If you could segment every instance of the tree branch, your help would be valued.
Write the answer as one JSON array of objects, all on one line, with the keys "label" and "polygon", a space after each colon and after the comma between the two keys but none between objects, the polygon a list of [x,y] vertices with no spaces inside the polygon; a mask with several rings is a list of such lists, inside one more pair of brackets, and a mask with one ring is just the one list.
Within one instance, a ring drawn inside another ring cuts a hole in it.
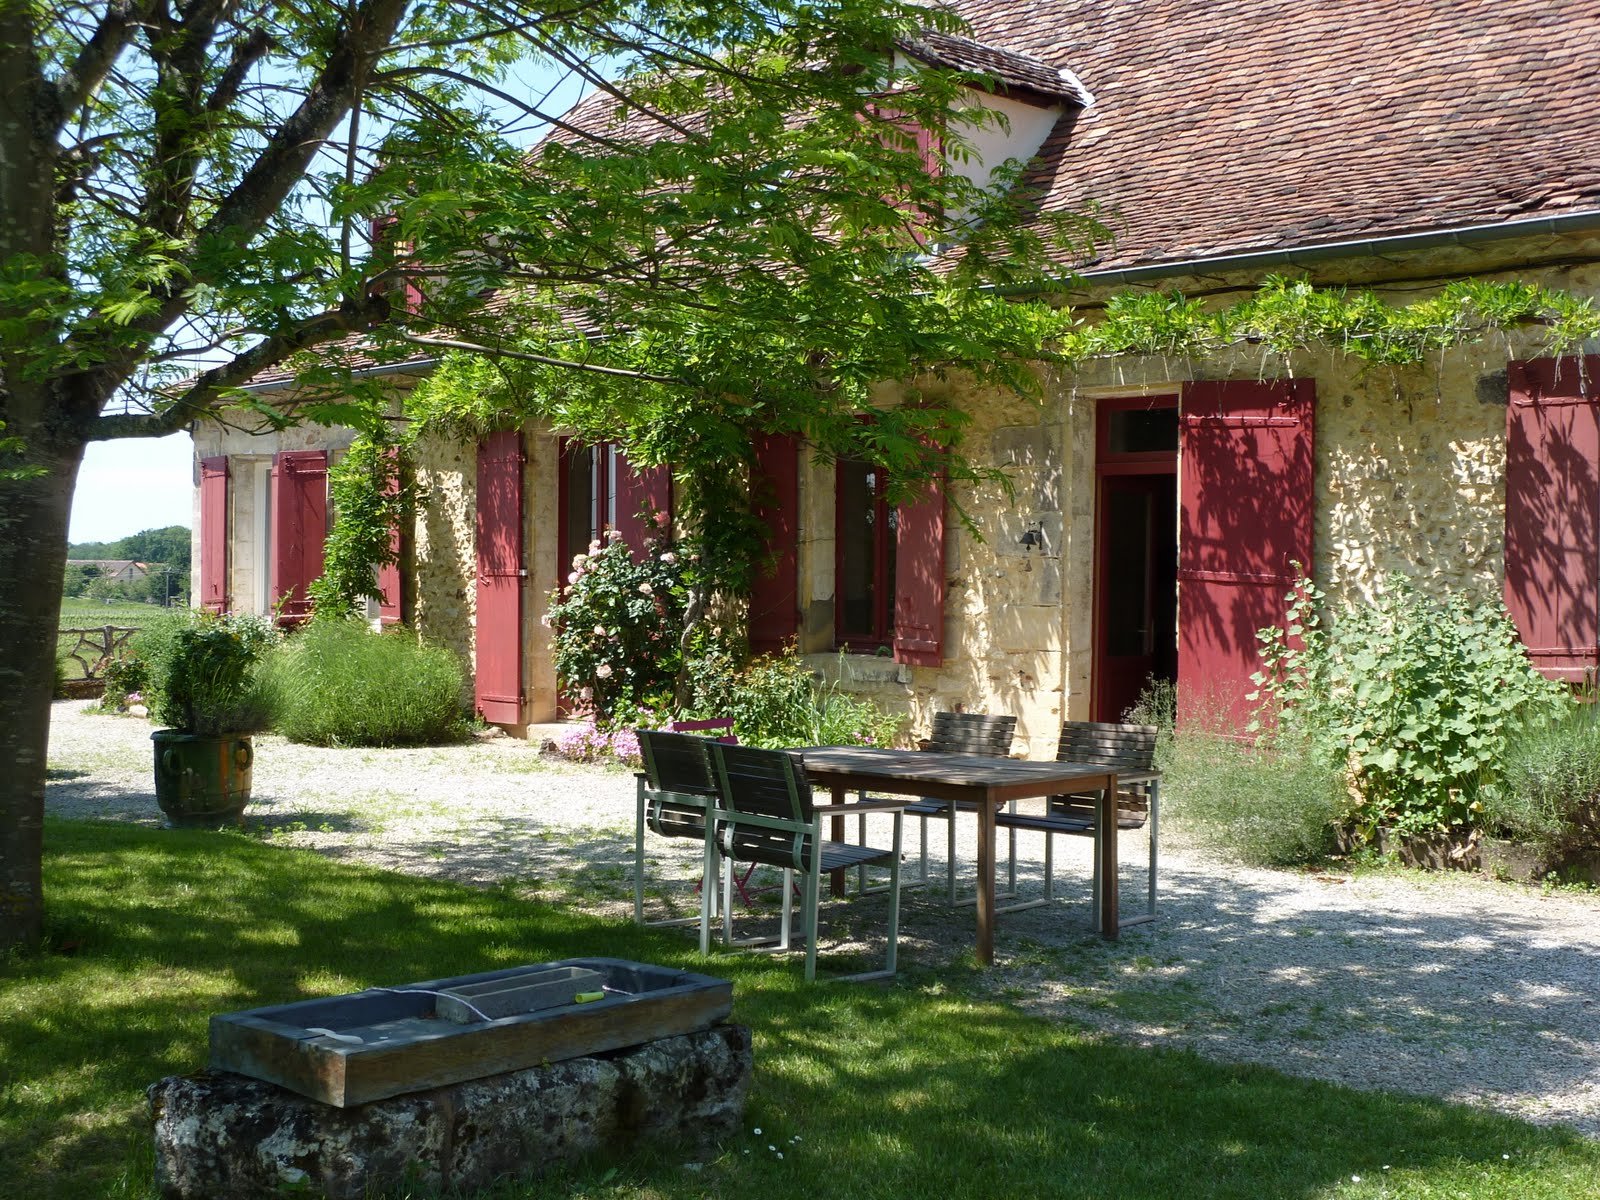
[{"label": "tree branch", "polygon": [[400,333],[400,340],[423,347],[471,352],[491,357],[498,357],[582,372],[675,386],[687,386],[687,381],[680,378],[541,355],[504,348],[496,348],[463,341],[429,338]]},{"label": "tree branch", "polygon": [[57,136],[104,81],[117,59],[131,42],[137,28],[150,19],[157,7],[157,0],[111,0],[100,23],[75,60],[53,83],[53,131]]}]

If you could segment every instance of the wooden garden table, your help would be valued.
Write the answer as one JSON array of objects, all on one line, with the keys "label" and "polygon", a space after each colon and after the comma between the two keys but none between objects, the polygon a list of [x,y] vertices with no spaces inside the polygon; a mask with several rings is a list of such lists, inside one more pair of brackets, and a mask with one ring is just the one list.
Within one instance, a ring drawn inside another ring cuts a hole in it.
[{"label": "wooden garden table", "polygon": [[[1102,936],[1115,940],[1119,931],[1117,873],[1117,768],[1054,762],[1034,762],[984,756],[861,747],[826,746],[799,749],[809,779],[831,790],[833,804],[844,804],[847,791],[856,790],[931,798],[973,805],[978,819],[977,957],[981,965],[993,965],[994,949],[996,813],[1002,805],[1017,800],[1074,792],[1098,791],[1100,836],[1100,923]],[[844,817],[834,818],[832,839],[845,840]],[[842,873],[833,880],[836,893],[843,888]]]}]

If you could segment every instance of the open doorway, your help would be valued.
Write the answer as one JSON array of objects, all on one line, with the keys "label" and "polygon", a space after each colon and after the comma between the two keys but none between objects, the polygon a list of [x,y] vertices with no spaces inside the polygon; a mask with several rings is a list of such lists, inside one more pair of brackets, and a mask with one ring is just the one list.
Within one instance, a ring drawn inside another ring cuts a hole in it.
[{"label": "open doorway", "polygon": [[1091,720],[1119,722],[1151,680],[1175,682],[1177,661],[1177,479],[1178,409],[1176,396],[1102,400],[1097,410],[1093,669]]}]

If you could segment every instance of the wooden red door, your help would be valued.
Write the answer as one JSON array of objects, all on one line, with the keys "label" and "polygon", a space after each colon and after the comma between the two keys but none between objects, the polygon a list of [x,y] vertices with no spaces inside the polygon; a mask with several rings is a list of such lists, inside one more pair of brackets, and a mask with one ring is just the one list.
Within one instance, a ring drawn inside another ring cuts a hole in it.
[{"label": "wooden red door", "polygon": [[1312,569],[1314,390],[1310,380],[1201,382],[1184,386],[1180,414],[1180,474],[1178,715],[1181,724],[1214,726],[1223,731],[1241,730],[1250,717],[1251,676],[1260,669],[1258,630],[1286,624],[1287,596],[1301,571]]},{"label": "wooden red door", "polygon": [[504,724],[521,724],[524,699],[521,644],[523,576],[524,571],[522,526],[524,453],[519,432],[498,432],[479,442],[477,457],[476,544],[475,706],[486,721]]},{"label": "wooden red door", "polygon": [[748,613],[748,644],[753,654],[778,653],[798,631],[798,594],[797,549],[799,532],[798,465],[798,441],[791,435],[757,435],[753,444],[755,463],[752,481],[752,512],[767,526],[766,560],[755,564]]},{"label": "wooden red door", "polygon": [[1505,531],[1505,603],[1536,667],[1548,677],[1576,682],[1591,678],[1600,664],[1600,623],[1597,619],[1597,597],[1600,593],[1600,356],[1509,363]]}]

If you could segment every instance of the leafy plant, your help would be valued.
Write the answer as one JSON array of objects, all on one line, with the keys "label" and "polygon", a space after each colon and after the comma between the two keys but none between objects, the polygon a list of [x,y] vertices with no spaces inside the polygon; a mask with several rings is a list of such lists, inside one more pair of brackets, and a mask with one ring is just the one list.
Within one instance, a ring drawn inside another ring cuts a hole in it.
[{"label": "leafy plant", "polygon": [[1600,713],[1593,704],[1571,704],[1552,720],[1531,722],[1510,735],[1497,785],[1483,791],[1482,827],[1488,833],[1532,844],[1546,864],[1553,865],[1575,854],[1600,849]]},{"label": "leafy plant", "polygon": [[[329,471],[329,490],[336,522],[325,541],[323,574],[309,586],[317,617],[344,617],[356,612],[366,598],[378,595],[377,576],[379,568],[396,563],[395,531],[410,519],[415,504],[414,487],[405,480],[398,448],[377,438],[361,434]],[[385,595],[382,599],[393,604],[399,597]]]},{"label": "leafy plant", "polygon": [[1457,593],[1438,601],[1422,596],[1404,579],[1392,578],[1375,599],[1327,614],[1326,596],[1306,579],[1291,594],[1288,627],[1260,632],[1264,670],[1255,677],[1266,714],[1331,766],[1351,768],[1361,795],[1354,821],[1368,835],[1380,824],[1408,833],[1474,825],[1482,786],[1493,779],[1504,756],[1510,729],[1550,711],[1562,698],[1562,688],[1534,671],[1500,602],[1476,603]]},{"label": "leafy plant", "polygon": [[156,722],[181,732],[205,735],[256,730],[266,726],[266,707],[255,668],[280,636],[268,620],[244,614],[221,616],[193,610],[182,616],[154,622],[132,638],[132,653],[145,662],[148,705]]},{"label": "leafy plant", "polygon": [[373,746],[432,744],[458,741],[465,735],[466,721],[462,703],[464,675],[457,657],[448,649],[424,642],[399,626],[376,634],[356,619],[314,621],[284,642],[264,665],[263,676],[276,730],[292,741],[316,745]]},{"label": "leafy plant", "polygon": [[547,622],[554,628],[553,656],[557,674],[583,711],[589,711],[604,725],[616,707],[670,699],[679,668],[690,572],[672,539],[666,514],[657,515],[658,539],[646,538],[642,547],[630,548],[613,530],[604,541],[591,542],[587,553],[575,554],[565,587],[551,593]]},{"label": "leafy plant", "polygon": [[744,744],[774,748],[829,744],[893,746],[904,731],[904,718],[886,712],[869,699],[848,695],[835,682],[824,684],[796,653],[758,659],[747,668],[721,681],[701,680],[703,690],[697,695],[696,715],[733,717],[735,734]]}]

